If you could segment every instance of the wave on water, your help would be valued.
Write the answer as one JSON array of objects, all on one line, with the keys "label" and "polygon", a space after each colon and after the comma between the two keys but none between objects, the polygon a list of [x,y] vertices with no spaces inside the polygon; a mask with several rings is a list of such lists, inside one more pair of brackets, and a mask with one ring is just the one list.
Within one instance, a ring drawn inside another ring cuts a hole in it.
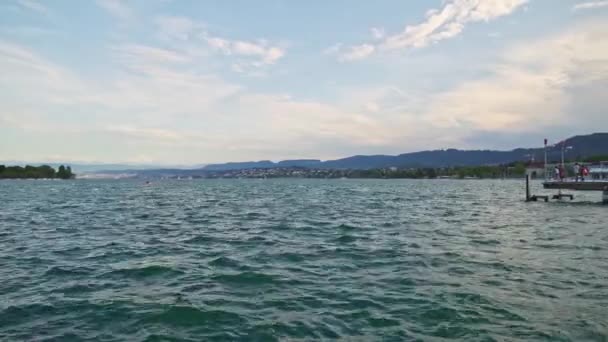
[{"label": "wave on water", "polygon": [[177,276],[182,275],[184,272],[171,267],[159,265],[150,265],[146,266],[127,268],[122,268],[111,271],[106,273],[102,275],[102,278],[108,277],[142,279],[152,277],[162,277],[169,278]]},{"label": "wave on water", "polygon": [[3,202],[0,213],[0,341],[199,341],[203,340],[248,341],[334,340],[357,341],[525,340],[608,341],[607,311],[608,215],[605,207],[591,202],[531,204],[522,201],[521,181],[403,180],[268,180],[263,182],[238,180],[160,181],[146,187],[133,180],[82,180],[62,182],[40,181],[4,182],[0,187]]}]

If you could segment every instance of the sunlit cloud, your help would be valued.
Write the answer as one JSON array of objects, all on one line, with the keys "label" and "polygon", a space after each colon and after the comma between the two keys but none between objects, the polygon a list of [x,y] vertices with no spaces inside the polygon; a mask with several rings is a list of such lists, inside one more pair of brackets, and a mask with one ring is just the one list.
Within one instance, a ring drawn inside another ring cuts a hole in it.
[{"label": "sunlit cloud", "polygon": [[376,50],[375,46],[368,44],[362,44],[364,45],[353,46],[349,48],[344,52],[340,55],[339,59],[342,61],[353,61],[363,59],[371,55]]},{"label": "sunlit cloud", "polygon": [[[506,50],[502,62],[496,65],[494,73],[490,77],[464,82],[457,87],[437,96],[427,119],[438,125],[493,131],[519,131],[536,130],[553,125],[576,125],[578,121],[584,120],[585,112],[572,113],[572,104],[577,102],[576,91],[587,92],[608,83],[608,28],[599,21],[582,25],[556,36],[541,40],[513,46]],[[608,104],[604,99],[596,98],[593,105],[598,105],[597,101]],[[585,106],[582,102],[575,107]],[[608,125],[608,118],[602,122]]]},{"label": "sunlit cloud", "polygon": [[277,46],[271,46],[265,41],[253,42],[234,40],[230,40],[214,36],[206,35],[205,40],[210,47],[215,51],[221,52],[225,55],[230,56],[234,55],[238,56],[253,57],[258,58],[261,64],[274,64],[280,59],[285,56],[285,50]]},{"label": "sunlit cloud", "polygon": [[403,31],[395,34],[386,34],[383,30],[375,28],[370,29],[375,40],[381,40],[376,43],[369,43],[353,46],[346,49],[338,58],[343,61],[351,61],[363,59],[370,56],[375,52],[407,49],[422,48],[440,41],[455,37],[463,32],[467,24],[478,22],[487,22],[500,17],[508,15],[528,2],[528,0],[494,0],[490,1],[470,0],[448,0],[441,9],[434,9],[427,11],[426,20],[419,24],[406,26]]},{"label": "sunlit cloud", "polygon": [[595,1],[585,2],[573,5],[573,9],[576,10],[595,9],[604,7],[608,7],[608,1],[602,0],[604,1]]},{"label": "sunlit cloud", "polygon": [[167,41],[176,41],[183,44],[180,46],[190,52],[195,51],[199,52],[204,46],[212,53],[217,53],[229,58],[239,59],[231,64],[231,69],[236,72],[250,72],[251,70],[273,65],[286,56],[287,52],[285,47],[272,43],[267,40],[262,38],[255,40],[230,39],[213,33],[204,24],[185,17],[169,16],[156,18],[156,23],[159,30],[159,36]]}]

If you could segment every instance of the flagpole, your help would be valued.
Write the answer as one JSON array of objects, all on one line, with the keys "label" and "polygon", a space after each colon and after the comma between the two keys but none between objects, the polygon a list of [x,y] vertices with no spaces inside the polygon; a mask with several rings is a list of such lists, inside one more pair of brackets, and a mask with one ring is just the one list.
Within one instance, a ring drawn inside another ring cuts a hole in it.
[{"label": "flagpole", "polygon": [[561,160],[562,168],[564,168],[564,162],[565,146],[565,139],[562,143],[561,156]]},{"label": "flagpole", "polygon": [[547,140],[545,137],[544,142],[544,177],[546,182],[548,178],[547,161]]},{"label": "flagpole", "polygon": [[[561,155],[561,170],[559,171],[560,173],[560,182],[563,182],[564,180],[565,179],[561,177],[564,175],[565,175],[564,160],[564,152],[565,140],[563,140],[561,146],[562,144]],[[558,190],[558,195],[560,196],[559,198],[561,199],[561,186]]]}]

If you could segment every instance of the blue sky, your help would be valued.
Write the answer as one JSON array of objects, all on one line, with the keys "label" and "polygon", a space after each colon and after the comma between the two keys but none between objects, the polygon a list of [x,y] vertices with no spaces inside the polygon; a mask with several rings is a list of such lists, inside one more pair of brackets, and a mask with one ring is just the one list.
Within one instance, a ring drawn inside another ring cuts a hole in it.
[{"label": "blue sky", "polygon": [[356,154],[397,153],[436,148],[509,148],[541,144],[544,137],[554,140],[608,129],[608,1],[527,0],[323,1],[236,1],[122,0],[74,1],[7,0],[0,3],[0,160],[63,162],[106,162],[181,165],[229,161],[302,158],[330,159]]}]

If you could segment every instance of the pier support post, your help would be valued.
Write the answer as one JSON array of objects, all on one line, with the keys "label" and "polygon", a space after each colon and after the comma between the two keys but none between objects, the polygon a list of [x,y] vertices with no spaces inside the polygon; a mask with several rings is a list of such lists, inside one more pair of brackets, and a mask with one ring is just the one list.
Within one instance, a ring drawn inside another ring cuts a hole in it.
[{"label": "pier support post", "polygon": [[526,174],[526,179],[525,177],[526,183],[526,202],[529,202],[531,199],[529,183],[529,174]]},{"label": "pier support post", "polygon": [[602,196],[602,203],[604,204],[608,204],[608,187],[606,187],[603,189]]}]

